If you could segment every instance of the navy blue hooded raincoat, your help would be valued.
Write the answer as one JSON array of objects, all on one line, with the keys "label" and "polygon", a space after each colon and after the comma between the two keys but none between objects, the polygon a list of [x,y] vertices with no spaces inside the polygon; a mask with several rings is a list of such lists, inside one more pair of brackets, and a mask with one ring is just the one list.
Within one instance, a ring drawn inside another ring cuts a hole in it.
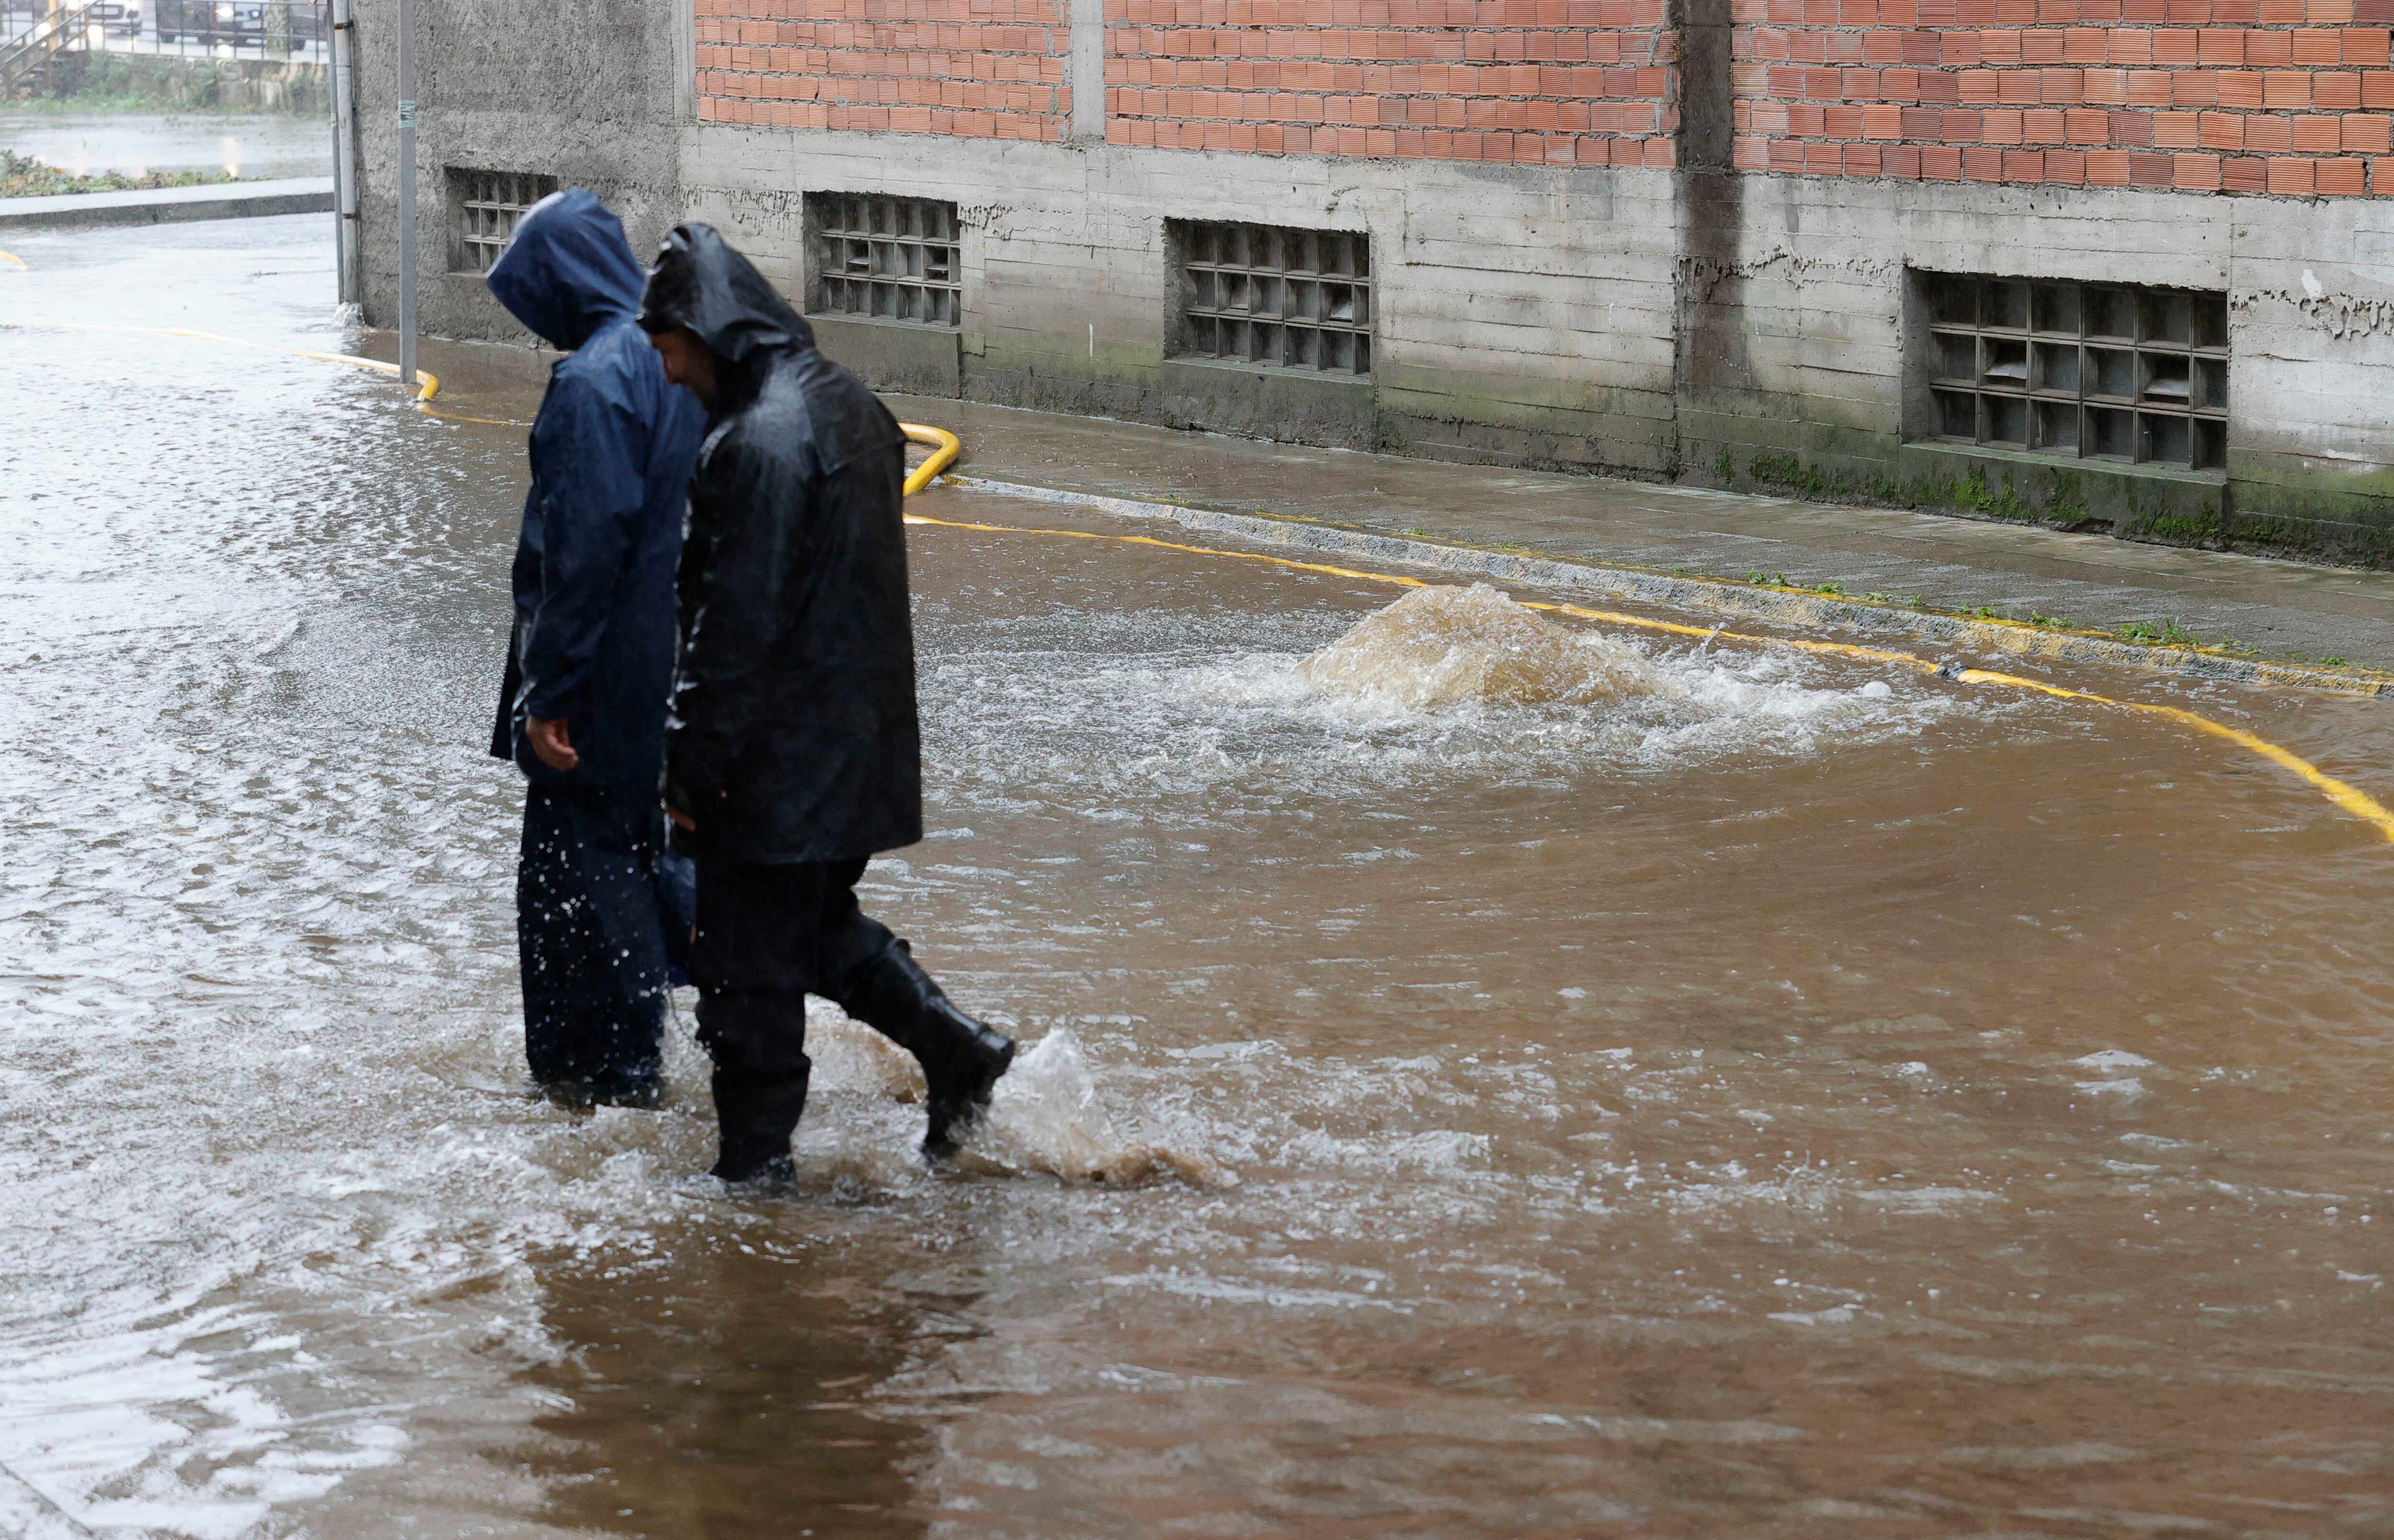
[{"label": "navy blue hooded raincoat", "polygon": [[[645,277],[618,221],[587,191],[555,194],[528,211],[488,281],[494,295],[528,327],[572,355],[557,364],[530,439],[532,482],[513,571],[515,625],[492,748],[530,777],[516,891],[528,1060],[540,1081],[571,1093],[615,1100],[654,1094],[664,999],[678,969],[691,903],[689,865],[664,854],[657,791],[676,634],[674,581],[688,482],[705,424],[697,399],[665,380],[659,358],[634,319]],[[580,764],[563,773],[540,763],[525,738],[526,717],[565,717]]]},{"label": "navy blue hooded raincoat", "polygon": [[[657,355],[635,320],[646,277],[616,217],[585,190],[553,194],[527,212],[487,281],[494,296],[526,326],[571,356],[556,365],[530,439],[532,485],[513,571],[515,633],[492,752],[515,760],[536,784],[657,783],[676,642],[675,576],[689,479],[706,425],[696,399],[666,380]],[[570,773],[540,764],[523,737],[524,717],[565,717],[581,764]]]}]

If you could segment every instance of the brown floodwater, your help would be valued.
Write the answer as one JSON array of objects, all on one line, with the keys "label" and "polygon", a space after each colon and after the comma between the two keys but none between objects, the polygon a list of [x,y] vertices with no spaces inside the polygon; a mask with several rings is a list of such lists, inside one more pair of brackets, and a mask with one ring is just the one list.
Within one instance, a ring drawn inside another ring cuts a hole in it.
[{"label": "brown floodwater", "polygon": [[[929,837],[873,864],[864,890],[961,1000],[1029,1045],[966,1160],[927,1170],[903,1066],[824,1006],[795,1194],[763,1199],[714,1185],[704,1069],[677,1005],[664,1111],[573,1116],[527,1094],[509,908],[520,784],[480,753],[502,648],[522,431],[414,414],[375,375],[188,340],[48,329],[61,322],[194,327],[292,348],[343,345],[321,218],[27,239],[0,280],[5,789],[14,836],[0,888],[0,1534],[726,1536],[2351,1534],[2394,1533],[2394,1362],[2383,1215],[2394,1172],[2394,844],[2274,764],[2163,717],[1764,646],[1611,628],[1590,648],[1478,596],[1420,603],[1298,671],[1404,592],[1366,579],[1059,534],[914,527]],[[2050,681],[2199,710],[2390,796],[2386,704],[2083,670]],[[943,520],[1220,544],[1028,499],[941,488],[913,510]],[[528,416],[537,391],[503,355],[443,349],[455,413]],[[1477,666],[1483,642],[1535,669]]]}]

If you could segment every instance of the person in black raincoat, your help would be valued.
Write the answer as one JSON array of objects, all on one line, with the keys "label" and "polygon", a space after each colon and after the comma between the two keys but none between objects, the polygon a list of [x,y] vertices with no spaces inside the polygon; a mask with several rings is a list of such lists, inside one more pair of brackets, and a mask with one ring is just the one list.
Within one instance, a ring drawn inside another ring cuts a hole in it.
[{"label": "person in black raincoat", "polygon": [[570,355],[556,365],[530,437],[531,484],[512,574],[515,623],[491,752],[521,767],[528,783],[517,887],[520,954],[530,1069],[550,1093],[570,1100],[655,1104],[664,1008],[689,921],[671,922],[675,879],[655,800],[676,639],[673,586],[687,485],[705,424],[697,399],[667,380],[636,318],[644,275],[618,220],[586,190],[550,195],[526,212],[487,281],[494,296],[527,327]]},{"label": "person in black raincoat", "polygon": [[957,1009],[912,957],[910,944],[862,913],[852,888],[873,855],[918,841],[922,833],[917,701],[902,520],[903,433],[876,398],[816,349],[811,330],[751,264],[704,224],[675,230],[651,270],[639,316],[672,377],[707,403],[710,428],[693,479],[677,587],[681,640],[668,720],[664,792],[668,810],[696,852],[698,915],[690,971],[700,991],[699,1036],[713,1059],[721,1154],[713,1174],[728,1181],[788,1179],[791,1137],[804,1106],[810,1062],[803,1051],[806,992],[822,994],[914,1054],[927,1079],[927,1155],[947,1155],[1012,1060],[1015,1044]]}]

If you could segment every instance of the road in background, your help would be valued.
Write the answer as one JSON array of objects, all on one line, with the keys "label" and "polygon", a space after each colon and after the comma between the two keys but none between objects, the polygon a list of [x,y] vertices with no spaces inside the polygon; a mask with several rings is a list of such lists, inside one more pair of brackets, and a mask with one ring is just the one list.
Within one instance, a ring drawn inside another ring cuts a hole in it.
[{"label": "road in background", "polygon": [[330,128],[319,115],[281,113],[234,114],[190,113],[76,115],[0,112],[0,146],[80,176],[112,171],[135,177],[151,172],[197,171],[256,178],[328,176],[332,156]]}]

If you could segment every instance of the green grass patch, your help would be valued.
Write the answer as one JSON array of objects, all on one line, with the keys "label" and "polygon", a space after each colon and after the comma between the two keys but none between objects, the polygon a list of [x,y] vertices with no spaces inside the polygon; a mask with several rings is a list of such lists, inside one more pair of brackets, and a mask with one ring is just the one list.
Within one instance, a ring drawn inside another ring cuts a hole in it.
[{"label": "green grass patch", "polygon": [[2134,621],[2124,624],[2118,628],[2118,633],[2124,639],[2149,644],[2175,646],[2201,646],[2201,638],[2194,632],[2181,626],[2174,617],[2164,617],[2154,621]]},{"label": "green grass patch", "polygon": [[228,174],[188,171],[169,173],[151,172],[137,178],[112,171],[79,175],[8,151],[0,151],[0,199],[200,186],[228,182],[237,179]]}]

